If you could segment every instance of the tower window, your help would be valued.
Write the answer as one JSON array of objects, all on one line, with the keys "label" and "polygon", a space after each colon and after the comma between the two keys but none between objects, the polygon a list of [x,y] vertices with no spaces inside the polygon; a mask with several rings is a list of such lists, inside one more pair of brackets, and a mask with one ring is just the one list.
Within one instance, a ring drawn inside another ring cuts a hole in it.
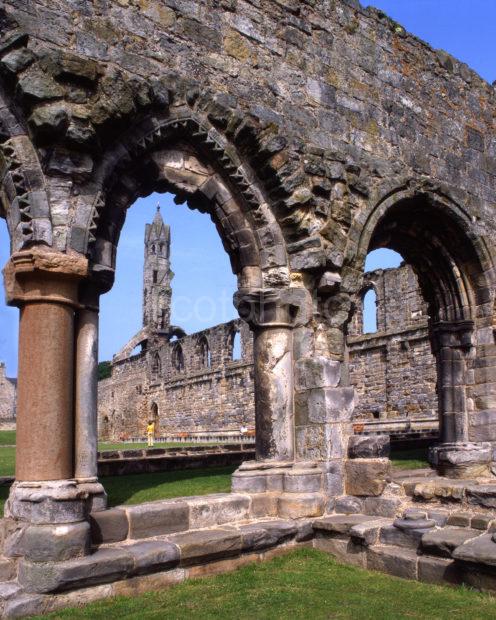
[{"label": "tower window", "polygon": [[155,284],[157,283],[158,273],[155,269],[153,272],[153,283]]}]

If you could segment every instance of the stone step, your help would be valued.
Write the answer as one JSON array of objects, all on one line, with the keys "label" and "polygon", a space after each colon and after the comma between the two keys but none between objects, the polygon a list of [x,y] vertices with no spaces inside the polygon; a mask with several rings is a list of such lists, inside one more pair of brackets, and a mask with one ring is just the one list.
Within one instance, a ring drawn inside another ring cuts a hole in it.
[{"label": "stone step", "polygon": [[0,581],[0,601],[7,601],[15,597],[20,593],[22,589],[20,585],[19,585],[17,581],[9,580],[11,581]]},{"label": "stone step", "polygon": [[453,551],[463,544],[470,540],[478,537],[482,535],[480,530],[474,530],[469,528],[457,527],[446,527],[441,529],[431,531],[424,534],[421,540],[421,549],[425,554],[448,558],[452,557]]},{"label": "stone step", "polygon": [[361,524],[372,521],[374,521],[374,517],[362,514],[339,514],[320,518],[313,521],[313,527],[316,532],[323,532],[331,534],[344,535],[349,535],[352,527]]},{"label": "stone step", "polygon": [[[467,563],[471,565],[482,564],[492,568],[496,567],[496,542],[493,538],[494,534],[488,533],[472,539],[459,546],[453,551],[452,555],[454,559]],[[496,589],[496,577],[493,572],[492,578],[494,589]]]},{"label": "stone step", "polygon": [[196,529],[157,536],[151,540],[127,541],[97,548],[90,556],[51,564],[48,572],[45,563],[37,563],[22,559],[19,566],[19,583],[29,592],[43,593],[58,592],[102,584],[146,574],[199,565],[244,554],[262,551],[291,541],[300,542],[313,538],[314,534],[311,520],[296,521],[277,519],[267,519],[212,528]]},{"label": "stone step", "polygon": [[90,517],[93,544],[115,543],[128,539],[134,540],[154,537],[194,529],[198,529],[238,522],[250,518],[251,497],[247,495],[231,493],[224,493],[205,496],[196,496],[152,502],[131,506],[122,506],[104,511],[92,513]]}]

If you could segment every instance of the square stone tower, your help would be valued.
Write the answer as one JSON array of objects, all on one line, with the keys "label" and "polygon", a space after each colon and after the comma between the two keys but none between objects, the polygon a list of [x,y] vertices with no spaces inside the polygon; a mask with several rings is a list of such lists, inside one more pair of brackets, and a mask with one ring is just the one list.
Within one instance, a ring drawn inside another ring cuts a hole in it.
[{"label": "square stone tower", "polygon": [[170,323],[172,289],[171,284],[173,274],[170,268],[170,227],[164,223],[160,211],[160,206],[157,206],[157,211],[152,223],[145,226],[144,252],[143,295],[143,327],[148,327],[154,331],[168,330]]}]

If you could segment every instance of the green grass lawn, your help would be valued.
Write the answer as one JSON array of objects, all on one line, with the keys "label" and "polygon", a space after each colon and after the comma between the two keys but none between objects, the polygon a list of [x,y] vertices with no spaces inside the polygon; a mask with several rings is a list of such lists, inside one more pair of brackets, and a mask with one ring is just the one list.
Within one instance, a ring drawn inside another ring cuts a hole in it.
[{"label": "green grass lawn", "polygon": [[231,475],[237,466],[226,467],[144,474],[105,477],[99,478],[108,494],[109,505],[113,506],[123,504],[135,504],[143,502],[184,496],[203,495],[214,493],[229,492],[231,485]]},{"label": "green grass lawn", "polygon": [[430,467],[427,458],[428,448],[415,448],[417,449],[401,450],[392,450],[390,456],[393,466],[394,466],[400,469],[420,469]]},{"label": "green grass lawn", "polygon": [[401,619],[448,620],[493,620],[496,616],[496,601],[493,597],[464,588],[452,588],[422,584],[339,564],[325,553],[310,549],[302,549],[264,563],[247,566],[231,573],[189,581],[169,588],[133,597],[120,597],[92,604],[83,608],[63,610],[43,617],[102,620],[122,620],[136,618],[147,620],[166,618],[170,620],[232,620],[330,620],[396,620]]},{"label": "green grass lawn", "polygon": [[14,430],[2,430],[4,431],[0,431],[0,446],[11,445],[15,445],[16,441],[16,431]]}]

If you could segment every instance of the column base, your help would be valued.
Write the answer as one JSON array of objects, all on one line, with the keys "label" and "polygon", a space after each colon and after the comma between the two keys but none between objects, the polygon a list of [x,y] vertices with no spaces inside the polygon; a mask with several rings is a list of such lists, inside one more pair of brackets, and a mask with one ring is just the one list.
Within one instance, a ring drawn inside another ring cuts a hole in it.
[{"label": "column base", "polygon": [[36,562],[61,561],[83,556],[88,554],[90,549],[90,526],[87,520],[91,503],[91,491],[104,491],[99,483],[79,483],[75,480],[56,480],[54,481],[16,481],[12,486],[5,507],[5,517],[2,521],[2,538],[3,554],[8,557],[24,557]]},{"label": "column base", "polygon": [[87,503],[88,513],[95,512],[99,512],[107,509],[108,498],[105,490],[103,486],[96,477],[95,478],[77,479],[77,482],[80,489],[88,493]]},{"label": "column base", "polygon": [[76,480],[66,479],[64,480],[42,481],[17,481],[11,486],[9,496],[5,506],[5,516],[20,521],[39,524],[51,524],[72,523],[85,520],[88,513],[87,506],[88,490],[80,486]]},{"label": "column base", "polygon": [[322,463],[310,462],[303,462],[299,463],[266,461],[267,462],[244,462],[232,476],[232,491],[257,495],[257,503],[262,505],[260,493],[269,495],[272,501],[268,503],[277,513],[270,515],[286,518],[318,517],[325,513],[325,495],[323,488],[325,471]]},{"label": "column base", "polygon": [[465,478],[488,477],[492,476],[491,468],[492,454],[492,448],[490,443],[486,442],[475,443],[469,442],[458,442],[454,443],[447,443],[432,447],[429,451],[429,461],[437,470],[439,475],[450,478],[456,478],[460,479]]}]

